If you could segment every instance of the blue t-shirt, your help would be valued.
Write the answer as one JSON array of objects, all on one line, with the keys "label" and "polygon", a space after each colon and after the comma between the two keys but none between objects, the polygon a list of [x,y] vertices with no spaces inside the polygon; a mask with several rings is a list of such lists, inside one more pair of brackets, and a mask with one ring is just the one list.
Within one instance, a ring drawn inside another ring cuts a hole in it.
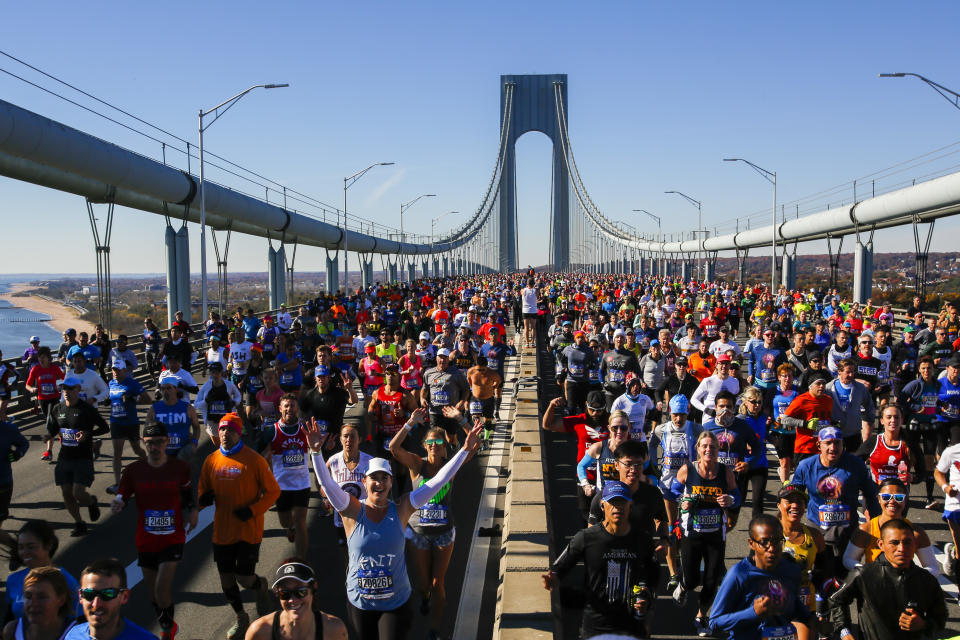
[{"label": "blue t-shirt", "polygon": [[855,526],[857,522],[857,508],[859,504],[859,494],[863,493],[865,505],[870,514],[879,514],[879,504],[877,500],[877,488],[870,477],[861,459],[844,451],[835,465],[826,468],[822,463],[819,456],[815,455],[801,461],[797,466],[792,482],[807,488],[809,499],[807,510],[807,519],[825,529],[835,526]]},{"label": "blue t-shirt", "polygon": [[937,421],[952,422],[960,421],[960,385],[953,385],[948,378],[945,376],[939,379],[939,387],[938,400],[939,410],[937,414]]},{"label": "blue t-shirt", "polygon": [[163,400],[153,403],[154,415],[157,422],[164,424],[168,432],[169,442],[165,452],[169,455],[176,455],[181,448],[190,442],[192,425],[188,410],[191,404],[181,399],[173,405],[167,405]]},{"label": "blue t-shirt", "polygon": [[110,425],[131,426],[140,424],[137,412],[137,399],[144,390],[143,386],[129,375],[121,382],[112,379],[109,384],[109,397],[111,405],[110,414]]},{"label": "blue t-shirt", "polygon": [[101,356],[99,348],[91,344],[84,347],[82,347],[78,344],[73,346],[68,350],[67,355],[68,360],[73,358],[75,354],[79,353],[83,354],[87,362],[93,362]]},{"label": "blue t-shirt", "polygon": [[244,330],[246,341],[255,342],[257,338],[257,333],[260,327],[260,320],[254,317],[245,317],[242,321],[242,326]]},{"label": "blue t-shirt", "polygon": [[[280,371],[278,366],[279,380],[279,384],[283,387],[300,387],[302,383],[302,370],[299,365],[291,370]],[[276,360],[278,365],[285,365],[293,360],[299,361],[299,354],[295,354],[292,358],[284,352],[277,355]]]},{"label": "blue t-shirt", "polygon": [[[7,601],[14,617],[18,619],[24,616],[23,586],[25,578],[31,569],[23,568],[7,576],[6,582]],[[77,581],[63,567],[57,567],[64,577],[67,583],[71,601],[75,605],[76,615],[82,615],[82,610],[77,602],[76,595],[79,589]]]},{"label": "blue t-shirt", "polygon": [[[129,620],[124,618],[124,627],[120,634],[114,637],[114,640],[157,640],[157,636],[137,625]],[[90,640],[94,637],[90,634],[89,627],[89,623],[85,622],[74,626],[65,636],[64,640]]]}]

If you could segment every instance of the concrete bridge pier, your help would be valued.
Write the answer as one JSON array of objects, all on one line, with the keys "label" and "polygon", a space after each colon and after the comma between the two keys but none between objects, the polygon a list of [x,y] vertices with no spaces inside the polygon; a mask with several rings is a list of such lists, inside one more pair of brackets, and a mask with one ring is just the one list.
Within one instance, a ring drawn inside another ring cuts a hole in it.
[{"label": "concrete bridge pier", "polygon": [[[325,261],[325,291],[332,294],[338,290],[338,278],[339,270],[338,261],[339,253],[335,252],[332,259],[330,256],[331,255],[328,251]],[[361,272],[364,273],[363,266],[367,263],[361,260]],[[366,286],[366,281],[363,286]]]},{"label": "concrete bridge pier", "polygon": [[175,313],[179,305],[178,290],[178,269],[176,247],[176,233],[171,225],[168,224],[165,231],[165,239],[164,239],[167,261],[167,292],[168,326],[172,326],[175,320]]},{"label": "concrete bridge pier", "polygon": [[413,282],[416,278],[416,265],[414,261],[408,262],[408,275],[409,279],[408,282]]},{"label": "concrete bridge pier", "polygon": [[422,261],[421,269],[421,278],[425,278],[429,277],[429,259],[425,257]]},{"label": "concrete bridge pier", "polygon": [[789,290],[792,290],[796,288],[797,273],[796,272],[796,256],[793,254],[786,253],[782,256],[781,273],[781,284]]},{"label": "concrete bridge pier", "polygon": [[432,261],[432,272],[431,274],[433,278],[441,277],[440,262],[439,258],[434,257]]},{"label": "concrete bridge pier", "polygon": [[873,244],[872,240],[864,244],[858,241],[854,251],[854,285],[853,300],[864,304],[872,295],[873,261]]},{"label": "concrete bridge pier", "polygon": [[397,282],[398,272],[398,266],[396,262],[392,262],[388,261],[388,279],[391,284]]},{"label": "concrete bridge pier", "polygon": [[182,310],[185,321],[190,322],[192,317],[190,283],[189,237],[187,228],[185,224],[176,232],[176,249],[178,293],[177,309]]},{"label": "concrete bridge pier", "polygon": [[691,276],[691,264],[689,260],[683,260],[681,263],[681,277],[684,282],[690,281]]},{"label": "concrete bridge pier", "polygon": [[442,256],[442,277],[450,277],[450,261],[448,256]]},{"label": "concrete bridge pier", "polygon": [[715,254],[712,258],[708,258],[705,263],[705,280],[708,282],[712,282],[715,278],[716,256],[715,258]]}]

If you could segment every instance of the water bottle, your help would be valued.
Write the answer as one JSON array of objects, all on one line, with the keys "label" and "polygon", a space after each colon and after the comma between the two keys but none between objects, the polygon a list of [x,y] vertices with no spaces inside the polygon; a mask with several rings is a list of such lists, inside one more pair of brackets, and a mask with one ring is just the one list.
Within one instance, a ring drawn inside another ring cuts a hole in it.
[{"label": "water bottle", "polygon": [[901,460],[897,467],[898,477],[900,481],[906,484],[909,484],[910,475],[908,466],[905,460]]},{"label": "water bottle", "polygon": [[641,621],[645,620],[647,614],[646,609],[641,611],[636,609],[636,604],[649,600],[650,596],[650,592],[645,583],[639,583],[633,587],[632,591],[633,595],[631,602],[631,608],[634,619]]}]

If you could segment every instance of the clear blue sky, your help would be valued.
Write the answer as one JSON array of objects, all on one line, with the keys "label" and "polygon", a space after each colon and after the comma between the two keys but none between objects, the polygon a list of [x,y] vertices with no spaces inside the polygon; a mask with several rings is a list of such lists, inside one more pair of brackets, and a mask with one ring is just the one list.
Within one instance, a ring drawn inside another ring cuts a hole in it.
[{"label": "clear blue sky", "polygon": [[[0,30],[0,48],[186,138],[196,141],[196,113],[257,82],[289,82],[292,88],[251,94],[207,132],[208,149],[333,205],[342,202],[342,178],[377,160],[397,163],[370,173],[350,191],[350,212],[395,225],[399,204],[427,191],[439,195],[416,203],[405,224],[429,234],[430,219],[450,210],[472,212],[479,204],[494,165],[499,121],[499,75],[562,72],[569,75],[569,126],[578,166],[592,197],[609,218],[655,228],[629,210],[643,207],[663,217],[665,233],[696,227],[696,209],[663,190],[676,189],[702,200],[706,227],[770,207],[770,185],[746,166],[720,162],[724,156],[742,156],[779,174],[779,200],[787,202],[863,176],[960,139],[960,113],[917,79],[877,79],[878,72],[911,71],[960,90],[955,43],[960,7],[956,2],[768,3],[399,2],[335,3],[172,2],[156,3],[24,3],[6,8]],[[0,177],[5,229],[3,272],[94,271],[95,258],[83,199]],[[549,244],[543,230],[550,203],[550,141],[531,133],[518,142],[518,184],[521,263],[543,263]],[[160,147],[0,73],[0,96],[11,102],[157,158]],[[162,217],[118,208],[114,232],[114,272],[162,272]],[[265,271],[266,240],[236,238],[231,247],[231,271]],[[905,230],[877,232],[877,250],[912,250],[912,237]],[[296,255],[299,270],[322,270],[323,251],[306,248]],[[943,221],[934,240],[934,250],[956,249],[950,240],[960,224]],[[956,154],[897,176],[902,180],[960,163]],[[0,68],[37,77],[6,58],[0,58]],[[192,269],[199,271],[198,234],[192,235]],[[825,244],[802,246],[801,252],[823,252]],[[37,235],[44,237],[44,258],[37,258]],[[850,193],[830,196],[821,202],[850,200]],[[211,179],[238,184],[213,171]]]}]

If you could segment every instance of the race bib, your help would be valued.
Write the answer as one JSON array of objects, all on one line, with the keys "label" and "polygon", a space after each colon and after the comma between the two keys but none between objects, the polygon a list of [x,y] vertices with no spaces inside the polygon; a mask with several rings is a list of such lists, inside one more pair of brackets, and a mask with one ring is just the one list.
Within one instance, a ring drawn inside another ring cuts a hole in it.
[{"label": "race bib", "polygon": [[389,353],[385,353],[380,357],[384,364],[392,364],[393,362],[393,355]]},{"label": "race bib", "polygon": [[469,403],[469,412],[475,415],[479,415],[483,413],[483,409],[482,402],[478,400],[471,400]]},{"label": "race bib", "polygon": [[954,418],[960,415],[960,409],[957,405],[949,404],[945,404],[942,408],[944,415]]},{"label": "race bib", "polygon": [[687,456],[679,453],[675,454],[664,456],[663,466],[673,471],[675,471],[682,467],[688,460]]},{"label": "race bib", "polygon": [[723,513],[722,509],[718,508],[705,508],[699,510],[691,515],[691,519],[692,527],[695,532],[712,532],[718,530],[721,524]]},{"label": "race bib", "polygon": [[818,515],[819,523],[822,528],[828,528],[832,526],[843,525],[849,523],[849,506],[842,504],[823,504],[818,509]]},{"label": "race bib", "polygon": [[445,390],[436,390],[432,392],[431,399],[431,404],[438,406],[445,406],[449,404],[449,392]]},{"label": "race bib", "polygon": [[251,389],[257,390],[263,388],[259,377],[251,375],[248,379],[248,383]]},{"label": "race bib", "polygon": [[607,373],[607,377],[609,381],[614,382],[623,382],[625,379],[625,370],[621,369],[608,369]]},{"label": "race bib", "polygon": [[122,401],[111,403],[111,417],[116,418],[123,418],[127,416],[126,408],[124,404]]},{"label": "race bib", "polygon": [[419,510],[419,518],[421,526],[443,526],[448,524],[448,506],[440,504],[429,504]]},{"label": "race bib", "polygon": [[935,394],[926,394],[921,396],[921,406],[925,409],[935,409],[937,405],[938,401],[938,396]]},{"label": "race bib", "polygon": [[770,626],[763,623],[760,628],[762,640],[796,640],[797,636],[795,626],[789,623],[781,626]]},{"label": "race bib", "polygon": [[491,370],[495,371],[499,369],[499,360],[495,358],[488,358],[487,363],[487,368]]},{"label": "race bib", "polygon": [[390,569],[386,568],[377,568],[375,569],[358,569],[357,574],[357,588],[361,598],[373,600],[388,599],[394,595],[394,581]]},{"label": "race bib", "polygon": [[582,376],[583,372],[583,366],[580,364],[568,364],[568,368],[570,375],[575,376]]},{"label": "race bib", "polygon": [[770,382],[775,380],[776,376],[774,371],[769,369],[765,369],[761,371],[761,380],[766,382]]},{"label": "race bib", "polygon": [[316,423],[321,433],[326,433],[328,430],[328,421],[321,419],[315,419]]},{"label": "race bib", "polygon": [[718,462],[726,466],[731,469],[739,462],[739,458],[736,454],[727,452],[723,452],[718,455]]},{"label": "race bib", "polygon": [[279,383],[282,385],[291,385],[294,381],[294,374],[290,372],[284,372],[280,377]]},{"label": "race bib", "polygon": [[62,428],[60,431],[61,442],[62,446],[75,447],[79,445],[78,437],[80,432],[79,430]]},{"label": "race bib", "polygon": [[600,382],[600,373],[599,369],[589,369],[589,380],[592,382]]},{"label": "race bib", "polygon": [[305,458],[302,450],[290,449],[283,452],[282,462],[284,469],[303,467]]},{"label": "race bib", "polygon": [[168,435],[169,438],[168,449],[179,449],[184,443],[184,438],[181,433],[173,432],[169,432]]},{"label": "race bib", "polygon": [[144,529],[147,533],[155,535],[169,535],[175,533],[175,512],[172,510],[144,510]]},{"label": "race bib", "polygon": [[226,406],[224,401],[215,401],[210,403],[208,410],[210,414],[222,415],[226,413]]}]

